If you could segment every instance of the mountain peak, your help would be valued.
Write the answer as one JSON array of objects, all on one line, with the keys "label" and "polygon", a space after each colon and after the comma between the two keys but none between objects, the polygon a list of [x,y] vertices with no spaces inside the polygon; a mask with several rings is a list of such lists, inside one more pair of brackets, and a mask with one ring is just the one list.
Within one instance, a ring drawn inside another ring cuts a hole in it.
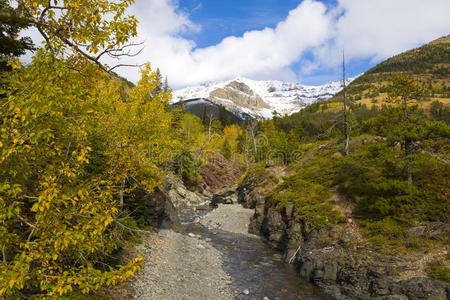
[{"label": "mountain peak", "polygon": [[[257,118],[272,118],[274,110],[279,113],[289,115],[299,111],[304,107],[317,101],[329,99],[342,89],[342,83],[338,81],[329,83],[319,86],[307,86],[296,83],[292,83],[272,80],[260,81],[250,79],[240,76],[238,76],[232,80],[217,82],[210,82],[174,91],[173,103],[185,100],[200,98],[208,99],[213,102],[219,105],[223,105],[228,110],[238,115],[247,114]],[[353,79],[348,79],[349,84]]]}]

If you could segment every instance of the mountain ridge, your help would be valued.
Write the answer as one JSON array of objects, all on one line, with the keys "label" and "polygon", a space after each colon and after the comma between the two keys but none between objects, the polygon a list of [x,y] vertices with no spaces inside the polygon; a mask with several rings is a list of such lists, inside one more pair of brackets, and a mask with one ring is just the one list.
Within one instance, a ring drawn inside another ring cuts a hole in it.
[{"label": "mountain ridge", "polygon": [[[311,86],[274,80],[258,81],[239,76],[234,79],[223,81],[210,81],[197,85],[174,91],[172,103],[176,103],[182,100],[186,100],[202,98],[223,106],[228,110],[238,115],[246,114],[256,118],[272,118],[276,110],[277,114],[286,115],[290,115],[315,102],[328,99],[332,97],[342,89],[342,81],[337,81],[318,86]],[[347,84],[351,83],[356,77],[347,79]]]}]

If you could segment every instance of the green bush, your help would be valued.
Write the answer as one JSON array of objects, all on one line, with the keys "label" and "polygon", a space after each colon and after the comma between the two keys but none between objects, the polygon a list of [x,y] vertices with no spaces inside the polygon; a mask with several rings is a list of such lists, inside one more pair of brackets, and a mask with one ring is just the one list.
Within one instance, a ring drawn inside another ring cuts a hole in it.
[{"label": "green bush", "polygon": [[332,208],[334,208],[333,203],[326,203],[326,200],[330,198],[331,192],[321,185],[306,181],[297,174],[292,176],[285,178],[284,182],[277,186],[268,196],[270,200],[277,204],[277,209],[281,209],[288,204],[292,204],[294,208],[294,214],[297,219],[304,221],[307,226],[311,230],[318,229],[337,222],[340,218],[340,214]]},{"label": "green bush", "polygon": [[431,278],[444,281],[450,283],[450,268],[444,265],[440,262],[436,263],[433,263],[427,266],[426,270],[428,274]]},{"label": "green bush", "polygon": [[385,218],[381,220],[361,219],[362,230],[363,234],[367,237],[370,243],[378,250],[382,250],[388,253],[394,254],[400,248],[405,247],[404,233],[408,226],[408,225],[402,222],[390,217]]}]

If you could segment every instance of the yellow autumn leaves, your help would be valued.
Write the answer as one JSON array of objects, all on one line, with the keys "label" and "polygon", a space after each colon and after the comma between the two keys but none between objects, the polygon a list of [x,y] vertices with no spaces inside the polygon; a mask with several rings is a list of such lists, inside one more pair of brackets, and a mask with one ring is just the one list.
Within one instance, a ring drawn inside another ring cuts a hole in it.
[{"label": "yellow autumn leaves", "polygon": [[[123,191],[122,183],[126,180],[133,183],[126,187],[129,193],[138,185],[149,192],[159,184],[164,172],[160,167],[171,157],[166,154],[180,147],[180,142],[173,138],[172,115],[166,110],[171,93],[158,91],[158,78],[147,64],[142,70],[142,78],[135,88],[126,88],[121,80],[104,72],[101,67],[79,53],[66,52],[72,42],[77,49],[79,43],[88,44],[87,50],[93,53],[105,48],[120,46],[136,34],[136,18],[125,15],[125,10],[133,1],[80,0],[58,1],[25,1],[21,2],[25,15],[40,19],[42,32],[48,37],[45,49],[39,49],[29,67],[15,61],[6,88],[6,96],[0,100],[0,298],[12,299],[33,297],[51,299],[76,293],[87,294],[124,281],[141,268],[142,259],[136,258],[121,266],[108,262],[106,257],[122,246],[125,227],[121,226],[121,208],[118,195]],[[64,14],[55,13],[57,6],[64,7]],[[111,12],[116,13],[111,20],[104,17]]]}]

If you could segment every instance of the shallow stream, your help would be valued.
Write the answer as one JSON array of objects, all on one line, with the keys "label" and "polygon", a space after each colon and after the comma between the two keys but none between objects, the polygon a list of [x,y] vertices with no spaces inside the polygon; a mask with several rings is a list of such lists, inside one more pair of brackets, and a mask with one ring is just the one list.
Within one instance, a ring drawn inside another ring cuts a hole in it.
[{"label": "shallow stream", "polygon": [[[285,300],[296,299],[311,300],[328,299],[316,286],[304,281],[299,278],[293,266],[283,263],[280,253],[273,249],[262,239],[241,234],[232,233],[219,230],[211,230],[198,223],[194,225],[193,220],[197,217],[205,214],[208,209],[204,207],[204,210],[195,212],[191,210],[183,210],[180,217],[185,228],[186,233],[192,233],[200,236],[223,254],[223,268],[231,277],[231,281],[230,285],[235,294],[235,299],[239,300],[258,299],[263,299],[266,297],[271,300]],[[249,294],[244,294],[244,290],[248,290]]]}]

